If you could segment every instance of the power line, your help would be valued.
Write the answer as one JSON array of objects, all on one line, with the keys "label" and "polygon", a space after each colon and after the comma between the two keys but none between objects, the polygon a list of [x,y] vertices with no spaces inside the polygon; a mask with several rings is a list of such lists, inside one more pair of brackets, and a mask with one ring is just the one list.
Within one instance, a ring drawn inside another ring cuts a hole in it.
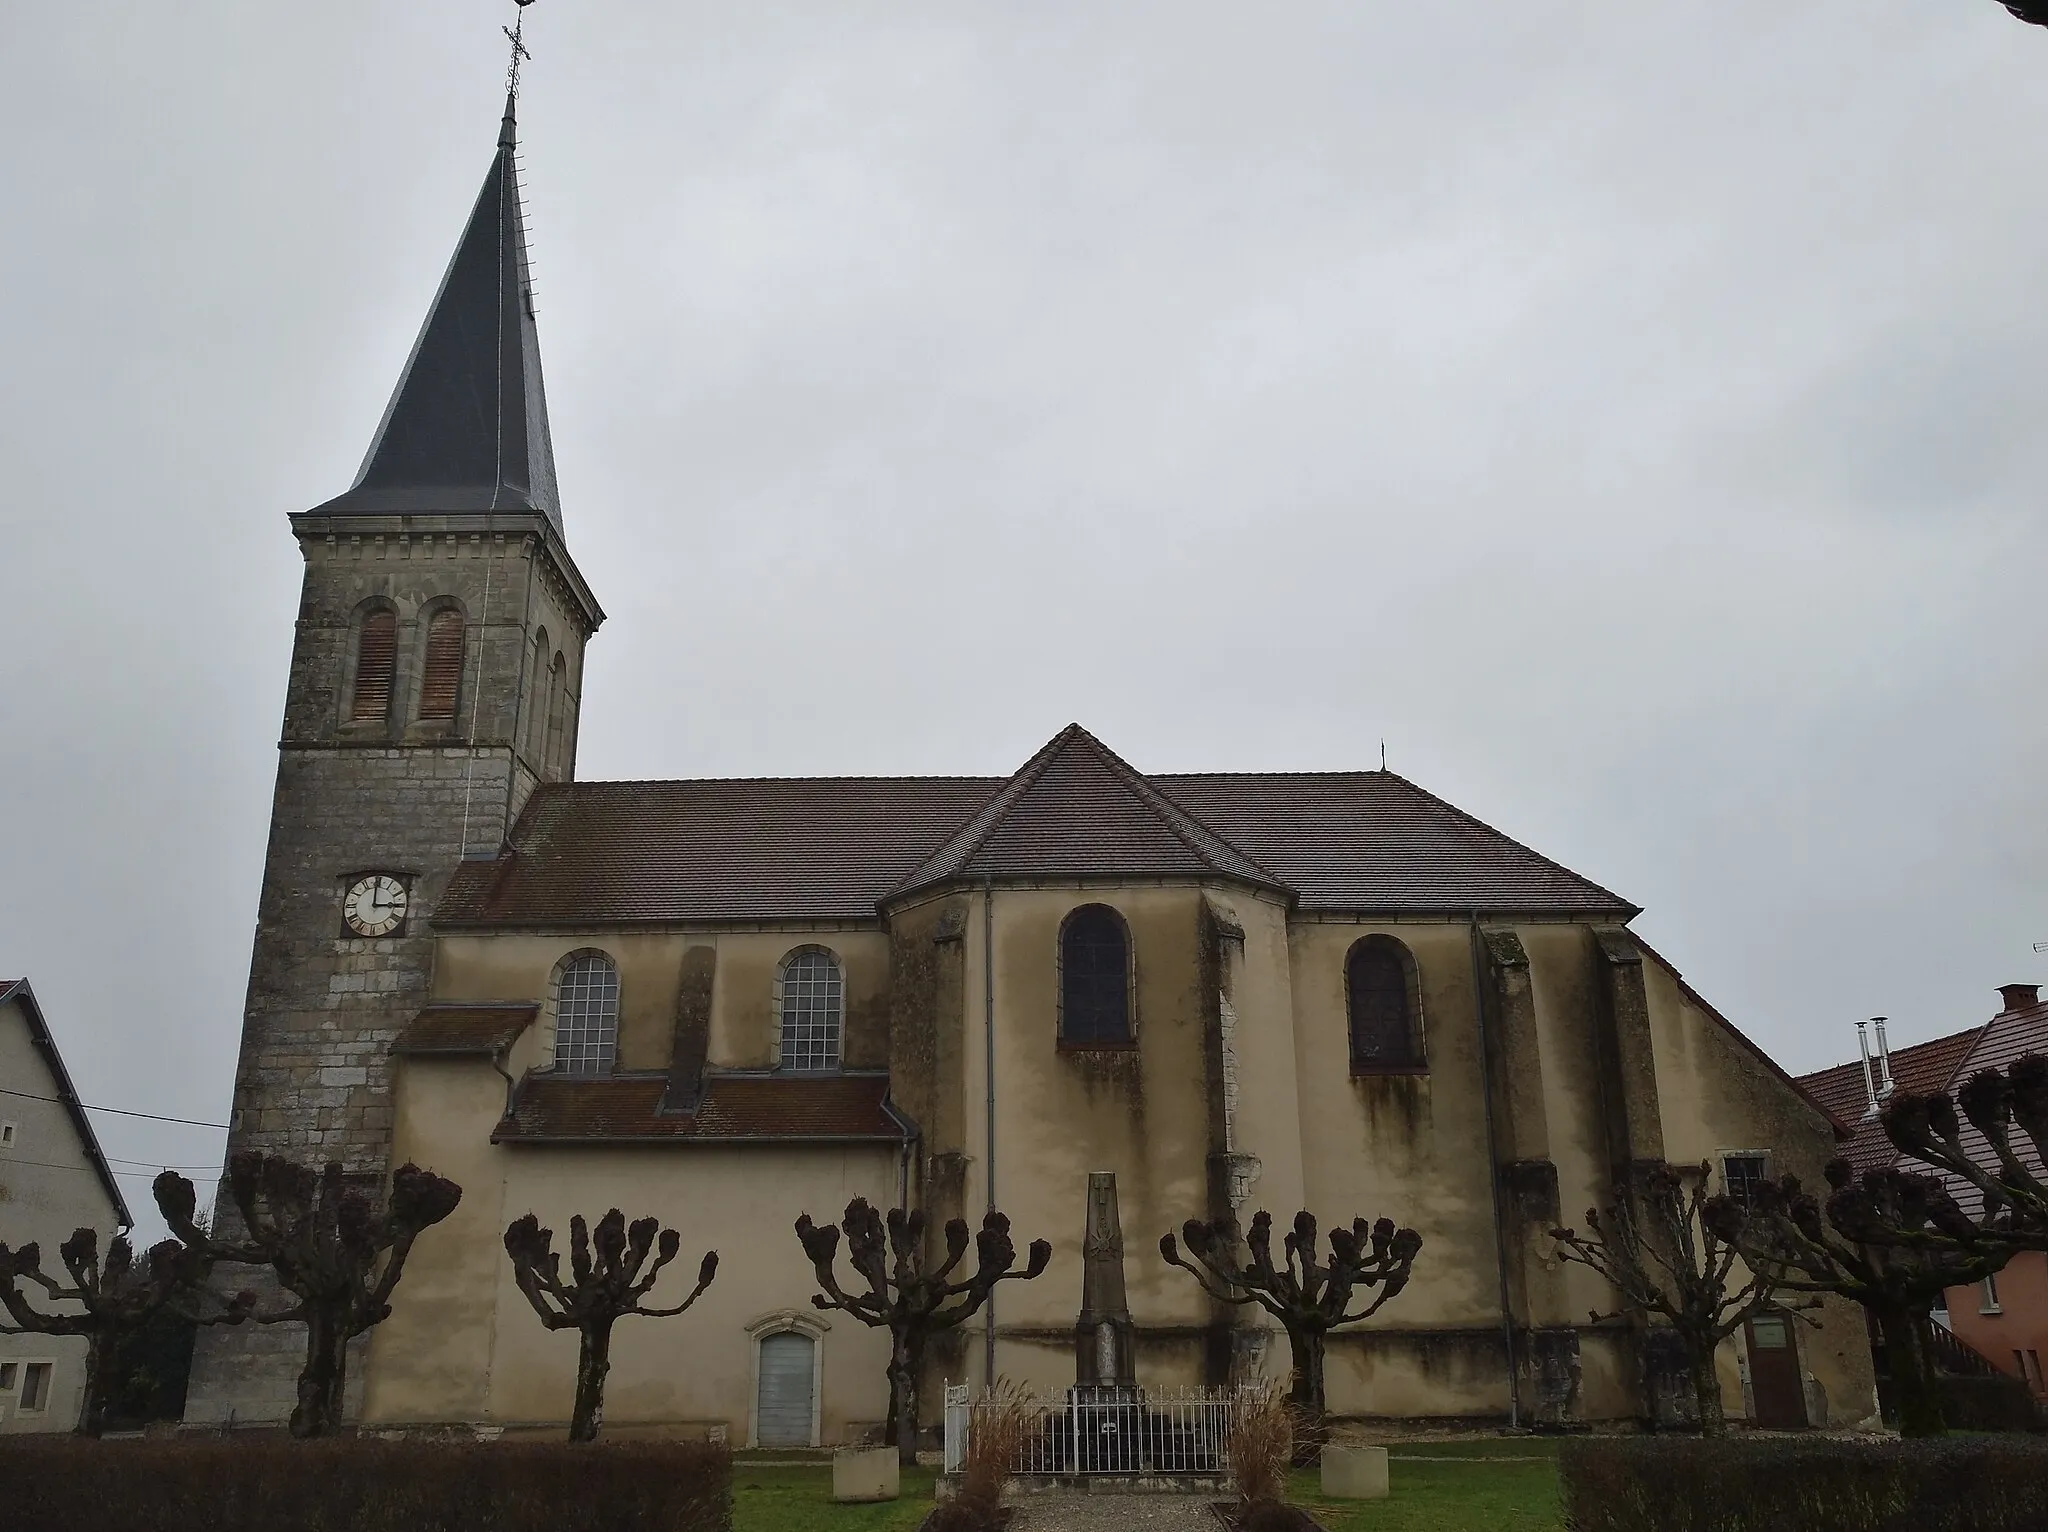
[{"label": "power line", "polygon": [[[229,1125],[176,1117],[80,1103],[75,1103],[85,1110],[142,1119],[180,1124],[226,1131]],[[67,1105],[62,1099],[28,1093],[0,1087],[0,1094],[26,1099]]]},{"label": "power line", "polygon": [[[58,1169],[80,1173],[97,1174],[97,1167],[21,1160],[10,1158],[0,1158],[0,1172],[11,1166]],[[152,1179],[160,1172],[143,1170],[120,1170],[109,1168],[108,1173],[113,1176]]]}]

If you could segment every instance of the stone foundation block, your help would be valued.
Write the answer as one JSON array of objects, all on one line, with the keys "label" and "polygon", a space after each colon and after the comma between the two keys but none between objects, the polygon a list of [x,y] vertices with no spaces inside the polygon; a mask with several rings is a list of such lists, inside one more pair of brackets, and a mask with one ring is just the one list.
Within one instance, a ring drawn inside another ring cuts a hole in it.
[{"label": "stone foundation block", "polygon": [[900,1476],[898,1448],[890,1446],[875,1448],[845,1448],[835,1451],[833,1458],[832,1492],[833,1500],[840,1503],[864,1503],[894,1500],[900,1495]]},{"label": "stone foundation block", "polygon": [[1381,1447],[1348,1447],[1326,1446],[1322,1451],[1320,1491],[1325,1499],[1377,1499],[1389,1496],[1388,1450]]}]

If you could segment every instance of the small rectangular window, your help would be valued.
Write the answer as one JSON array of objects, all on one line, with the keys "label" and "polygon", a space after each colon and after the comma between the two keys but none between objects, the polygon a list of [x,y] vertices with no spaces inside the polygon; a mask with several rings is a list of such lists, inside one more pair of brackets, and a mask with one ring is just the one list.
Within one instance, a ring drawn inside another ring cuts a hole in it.
[{"label": "small rectangular window", "polygon": [[1730,1198],[1745,1207],[1753,1205],[1758,1190],[1768,1178],[1768,1156],[1760,1151],[1723,1154],[1722,1161],[1724,1190]]},{"label": "small rectangular window", "polygon": [[20,1399],[20,1409],[24,1412],[35,1412],[47,1409],[52,1363],[27,1363],[23,1369]]},{"label": "small rectangular window", "polygon": [[1996,1275],[1984,1277],[1981,1287],[1980,1314],[2002,1314],[1998,1293]]},{"label": "small rectangular window", "polygon": [[13,1391],[16,1382],[17,1364],[10,1362],[0,1364],[0,1393],[8,1393]]},{"label": "small rectangular window", "polygon": [[0,1148],[10,1148],[15,1145],[17,1132],[17,1124],[10,1122],[0,1123]]},{"label": "small rectangular window", "polygon": [[2028,1349],[2022,1354],[2015,1352],[2021,1363],[2022,1375],[2031,1388],[2037,1393],[2043,1390],[2043,1376],[2038,1353],[2035,1349]]}]

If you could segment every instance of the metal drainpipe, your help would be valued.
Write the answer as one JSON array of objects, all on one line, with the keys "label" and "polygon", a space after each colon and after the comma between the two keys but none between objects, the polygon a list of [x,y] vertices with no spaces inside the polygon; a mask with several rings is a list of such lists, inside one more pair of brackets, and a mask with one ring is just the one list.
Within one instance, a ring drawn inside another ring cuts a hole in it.
[{"label": "metal drainpipe", "polygon": [[[984,1027],[986,1162],[986,1209],[992,1213],[997,1208],[996,1179],[997,1164],[995,1056],[995,991],[993,971],[992,879],[985,874],[983,888],[984,922]],[[984,1307],[985,1387],[992,1387],[996,1372],[996,1292],[992,1287]]]},{"label": "metal drainpipe", "polygon": [[1496,1241],[1496,1265],[1502,1329],[1509,1373],[1510,1403],[1510,1429],[1518,1429],[1520,1409],[1519,1384],[1502,1204],[1491,1069],[1487,1032],[1486,972],[1477,909],[1469,912],[1470,944],[1490,1197]]}]

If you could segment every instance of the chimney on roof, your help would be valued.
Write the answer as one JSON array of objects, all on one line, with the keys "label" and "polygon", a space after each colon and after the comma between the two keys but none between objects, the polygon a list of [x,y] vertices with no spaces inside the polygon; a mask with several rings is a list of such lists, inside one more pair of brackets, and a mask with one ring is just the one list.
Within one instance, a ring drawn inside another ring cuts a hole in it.
[{"label": "chimney on roof", "polygon": [[2032,1008],[2040,1003],[2039,984],[2008,984],[1998,987],[2003,1002],[2001,1014]]},{"label": "chimney on roof", "polygon": [[1878,1095],[1872,1065],[1872,1056],[1866,1021],[1859,1020],[1855,1024],[1857,1029],[1863,1076],[1867,1099],[1866,1118],[1875,1115],[1878,1109]]},{"label": "chimney on roof", "polygon": [[1890,1063],[1886,1026],[1888,1018],[1879,1016],[1872,1018],[1877,1044],[1877,1058],[1879,1077],[1877,1094],[1879,1099],[1888,1099],[1895,1089]]}]

